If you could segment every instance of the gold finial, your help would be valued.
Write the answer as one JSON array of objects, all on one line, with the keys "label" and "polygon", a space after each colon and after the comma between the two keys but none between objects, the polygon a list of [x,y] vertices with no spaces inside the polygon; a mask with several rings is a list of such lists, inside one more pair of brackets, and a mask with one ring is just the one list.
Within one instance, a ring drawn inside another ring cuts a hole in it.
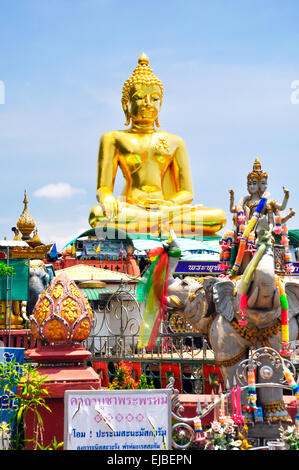
[{"label": "gold finial", "polygon": [[261,164],[259,159],[257,158],[256,157],[253,167],[253,171],[261,171]]},{"label": "gold finial", "polygon": [[149,65],[149,60],[147,55],[143,52],[139,58],[138,61],[139,64],[144,65]]},{"label": "gold finial", "polygon": [[28,202],[27,197],[26,190],[24,190],[24,199],[23,201],[24,205],[24,209],[27,209]]},{"label": "gold finial", "polygon": [[148,56],[144,53],[142,53],[138,60],[138,64],[133,73],[132,76],[127,79],[123,87],[122,94],[122,100],[123,105],[126,105],[129,99],[130,95],[130,91],[134,85],[139,84],[152,85],[156,85],[160,87],[161,91],[161,95],[163,96],[163,85],[159,78],[155,76],[150,66],[149,65],[149,61]]},{"label": "gold finial", "polygon": [[41,241],[39,236],[38,235],[38,231],[36,227],[33,232],[33,236],[34,235],[31,241],[31,246],[35,246],[33,247],[39,246],[41,245]]},{"label": "gold finial", "polygon": [[25,189],[24,194],[24,198],[23,202],[24,204],[24,208],[22,213],[17,223],[18,230],[22,233],[23,237],[21,238],[28,238],[35,226],[35,222],[27,208],[28,204],[27,194]]},{"label": "gold finial", "polygon": [[14,233],[15,235],[13,239],[14,240],[20,240],[18,241],[22,240],[20,234],[19,235],[19,231],[16,227],[12,227],[12,229],[11,229]]},{"label": "gold finial", "polygon": [[247,181],[248,181],[255,178],[259,181],[261,181],[262,178],[268,178],[268,174],[262,170],[261,164],[259,159],[257,157],[253,165],[253,169],[247,176]]}]

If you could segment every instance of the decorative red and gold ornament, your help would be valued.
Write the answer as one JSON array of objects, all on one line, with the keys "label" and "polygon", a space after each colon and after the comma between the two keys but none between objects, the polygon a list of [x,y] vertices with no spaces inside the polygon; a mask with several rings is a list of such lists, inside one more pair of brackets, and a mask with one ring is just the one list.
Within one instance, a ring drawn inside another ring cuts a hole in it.
[{"label": "decorative red and gold ornament", "polygon": [[44,293],[40,295],[30,318],[30,326],[32,334],[35,338],[49,345],[60,344],[70,344],[80,343],[86,339],[90,334],[93,322],[93,313],[86,295],[77,286],[74,281],[70,280],[66,274],[62,273],[55,277],[52,281]]}]

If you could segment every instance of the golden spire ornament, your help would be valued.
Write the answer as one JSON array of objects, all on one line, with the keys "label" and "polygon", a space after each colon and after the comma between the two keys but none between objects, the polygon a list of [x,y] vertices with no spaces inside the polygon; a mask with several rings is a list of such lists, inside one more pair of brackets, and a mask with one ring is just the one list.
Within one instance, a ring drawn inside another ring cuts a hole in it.
[{"label": "golden spire ornament", "polygon": [[253,170],[248,174],[247,179],[248,181],[256,178],[259,181],[263,179],[261,178],[268,178],[268,176],[267,172],[263,171],[261,165],[260,161],[257,157],[253,165]]},{"label": "golden spire ornament", "polygon": [[28,238],[30,234],[31,234],[35,227],[35,222],[30,213],[27,206],[28,206],[28,203],[26,191],[25,189],[23,202],[24,204],[24,208],[22,213],[17,222],[17,226],[23,237],[21,238],[25,239]]}]

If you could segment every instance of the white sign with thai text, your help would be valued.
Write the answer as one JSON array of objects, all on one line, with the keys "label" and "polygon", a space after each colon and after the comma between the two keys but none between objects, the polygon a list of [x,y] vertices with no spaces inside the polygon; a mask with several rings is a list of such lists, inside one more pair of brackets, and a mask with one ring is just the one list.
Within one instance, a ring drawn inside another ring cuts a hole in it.
[{"label": "white sign with thai text", "polygon": [[171,450],[171,390],[163,389],[161,390],[102,390],[66,391],[64,401],[64,449],[71,450]]}]

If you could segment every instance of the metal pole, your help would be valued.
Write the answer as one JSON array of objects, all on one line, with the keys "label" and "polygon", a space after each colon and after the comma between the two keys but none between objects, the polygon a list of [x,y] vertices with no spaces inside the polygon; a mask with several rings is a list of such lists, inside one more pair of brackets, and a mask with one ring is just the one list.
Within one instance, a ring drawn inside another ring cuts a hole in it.
[{"label": "metal pole", "polygon": [[10,276],[11,281],[11,285],[10,290],[11,288],[10,294],[9,311],[10,309],[9,324],[9,330],[8,343],[8,347],[10,347],[11,335],[11,324],[12,310],[12,306],[13,288],[13,275]]}]

